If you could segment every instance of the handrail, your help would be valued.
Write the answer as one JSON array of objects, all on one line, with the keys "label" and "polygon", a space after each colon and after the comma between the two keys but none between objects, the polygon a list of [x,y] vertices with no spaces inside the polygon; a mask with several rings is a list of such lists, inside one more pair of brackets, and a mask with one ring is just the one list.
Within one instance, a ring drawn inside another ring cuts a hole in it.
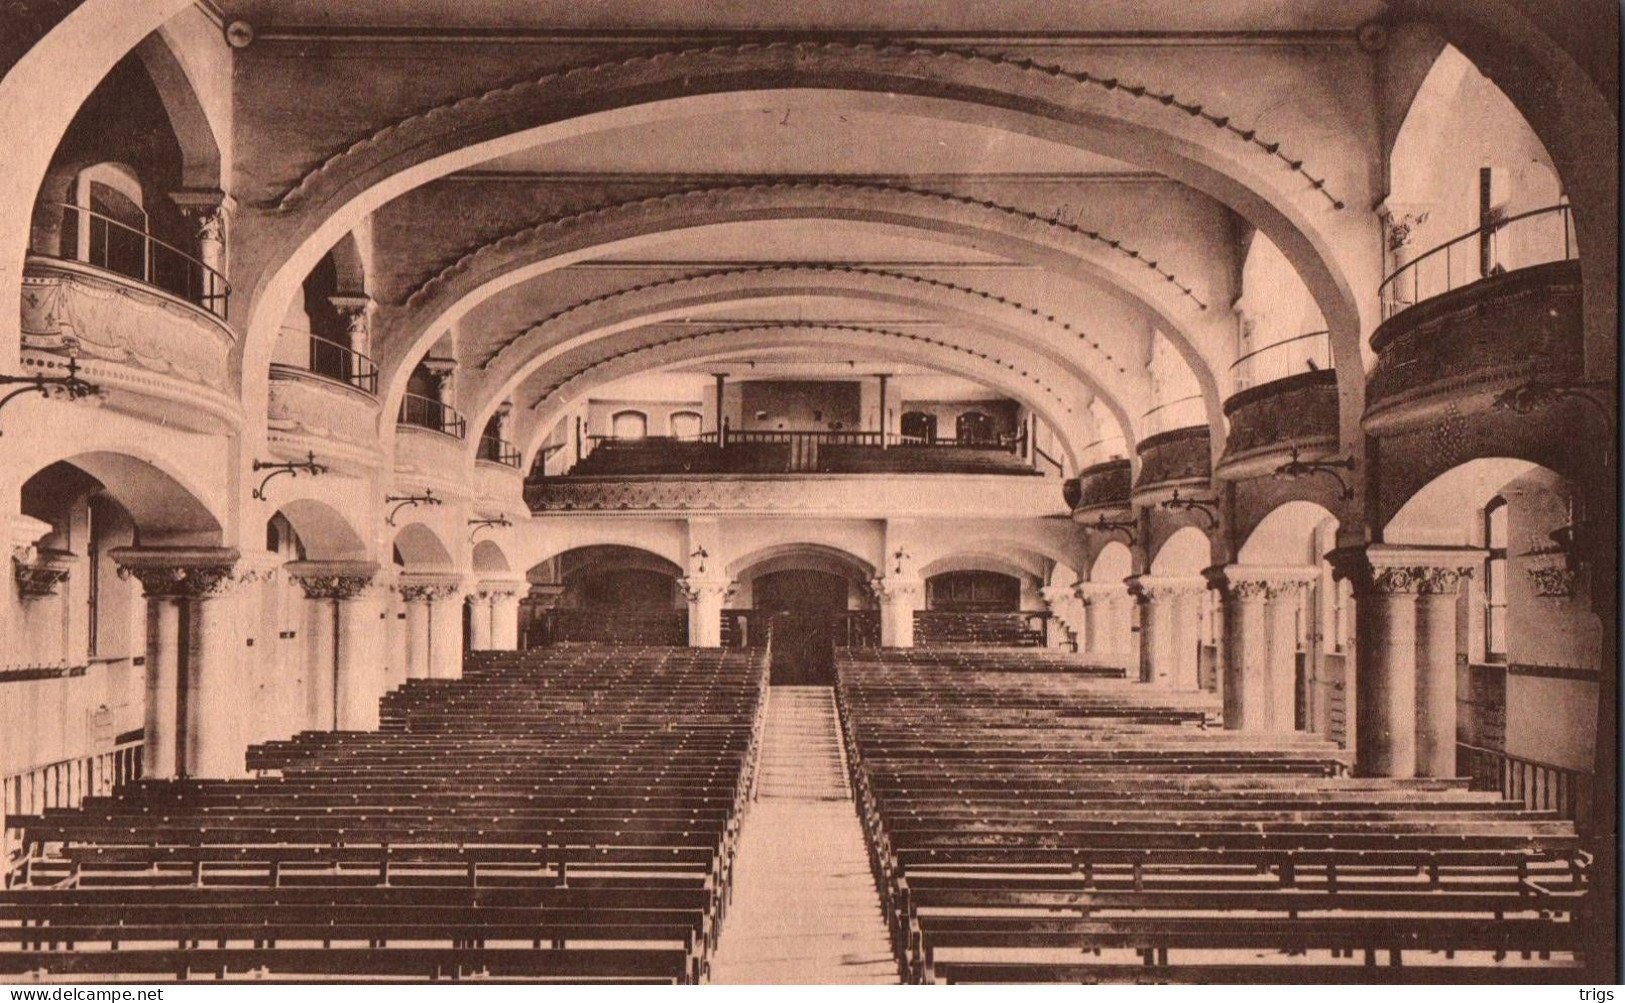
[{"label": "handrail", "polygon": [[477,449],[476,459],[499,463],[517,469],[522,466],[522,455],[519,449],[511,443],[498,437],[490,436],[481,436]]},{"label": "handrail", "polygon": [[[42,814],[47,808],[78,808],[86,797],[105,795],[143,776],[144,736],[132,740],[118,741],[111,747],[80,757],[34,766],[20,772],[0,778],[0,817],[9,818]],[[0,879],[14,867],[23,848],[18,829],[0,829]]]},{"label": "handrail", "polygon": [[460,412],[445,403],[419,395],[408,393],[403,396],[398,418],[399,423],[425,428],[462,439],[466,436],[466,420]]},{"label": "handrail", "polygon": [[1480,784],[1498,791],[1507,799],[1520,801],[1529,809],[1553,811],[1576,824],[1576,828],[1584,835],[1591,823],[1593,773],[1510,754],[1504,751],[1458,742],[1457,749],[1469,763],[1487,768],[1475,769],[1458,764],[1458,770]]},{"label": "handrail", "polygon": [[376,397],[378,382],[378,369],[376,363],[369,357],[342,344],[310,331],[309,336],[309,372],[346,383]]},{"label": "handrail", "polygon": [[[1330,370],[1335,368],[1329,331],[1322,330],[1298,335],[1257,348],[1237,358],[1230,367],[1237,391],[1298,375],[1304,372]],[[1323,340],[1323,351],[1312,351],[1308,358],[1285,363],[1276,362],[1265,371],[1277,374],[1259,378],[1257,359],[1271,354],[1275,359],[1286,358],[1290,354],[1280,350],[1284,347],[1313,339]]]},{"label": "handrail", "polygon": [[[48,203],[63,211],[60,248],[67,248],[66,238],[71,226],[73,236],[72,251],[61,250],[58,254],[42,253],[62,260],[78,261],[139,281],[186,300],[223,319],[227,316],[231,285],[224,275],[192,255],[141,230],[85,207],[65,202]],[[123,262],[115,259],[115,234],[123,242],[133,238],[140,243],[140,261]],[[88,219],[84,246],[80,246],[79,213]],[[101,234],[101,250],[99,255],[94,251],[96,230],[99,225]]]},{"label": "handrail", "polygon": [[1057,474],[1064,474],[1064,465],[1058,460],[1050,455],[1034,442],[1033,448],[1034,453],[1038,458],[1045,461],[1054,468]]},{"label": "handrail", "polygon": [[[1176,428],[1206,424],[1206,415],[1201,409],[1203,398],[1201,394],[1197,393],[1160,404],[1145,412],[1142,416],[1143,421],[1141,435],[1142,440],[1158,433]],[[1187,416],[1192,420],[1182,421],[1183,413],[1179,408],[1193,403],[1197,405],[1194,415]]]},{"label": "handrail", "polygon": [[[1405,309],[1459,287],[1503,272],[1554,261],[1573,260],[1578,256],[1570,204],[1561,203],[1487,223],[1435,247],[1394,270],[1380,284],[1379,293],[1384,321]],[[1518,263],[1512,268],[1506,268],[1498,242],[1500,235],[1517,223],[1555,214],[1561,218],[1562,257],[1535,255],[1536,259]],[[1461,281],[1457,281],[1457,258],[1453,250],[1457,245],[1477,238],[1477,253],[1460,259],[1468,263],[1462,270]],[[1427,284],[1425,292],[1422,277],[1424,264],[1431,263],[1430,271],[1437,276],[1441,253],[1443,265],[1442,289],[1435,282]],[[1411,278],[1409,299],[1400,298],[1401,278],[1409,272]]]}]

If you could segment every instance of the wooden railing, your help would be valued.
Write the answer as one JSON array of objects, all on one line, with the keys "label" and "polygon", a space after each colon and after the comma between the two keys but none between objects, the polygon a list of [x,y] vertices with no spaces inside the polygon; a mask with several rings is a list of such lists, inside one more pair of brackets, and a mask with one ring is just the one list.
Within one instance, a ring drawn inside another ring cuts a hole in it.
[{"label": "wooden railing", "polygon": [[1589,829],[1593,803],[1593,775],[1587,772],[1458,742],[1458,772],[1470,778],[1473,789],[1498,791],[1509,800],[1520,801],[1530,809],[1552,811],[1573,822],[1582,835]]},{"label": "wooden railing", "polygon": [[[35,815],[54,808],[78,808],[87,797],[105,795],[122,786],[141,779],[143,766],[143,736],[140,730],[117,736],[113,748],[87,756],[43,765],[0,779],[0,791],[5,819]],[[0,863],[8,874],[21,850],[21,832],[7,828],[0,836]]]},{"label": "wooden railing", "polygon": [[141,282],[192,303],[223,319],[227,316],[231,285],[222,274],[191,255],[139,229],[82,206],[66,203],[50,203],[51,207],[61,212],[61,235],[58,259],[77,261]]},{"label": "wooden railing", "polygon": [[1501,273],[1540,264],[1577,259],[1578,251],[1570,205],[1559,204],[1492,221],[1425,252],[1388,275],[1378,288],[1384,320],[1412,306],[1452,290]]}]

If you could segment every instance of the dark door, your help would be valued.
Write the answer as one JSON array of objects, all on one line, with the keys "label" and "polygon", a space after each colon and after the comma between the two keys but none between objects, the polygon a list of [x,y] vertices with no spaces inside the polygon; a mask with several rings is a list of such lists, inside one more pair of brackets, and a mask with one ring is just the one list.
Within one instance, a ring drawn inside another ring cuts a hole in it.
[{"label": "dark door", "polygon": [[978,444],[982,445],[996,443],[997,437],[993,419],[987,414],[975,411],[962,413],[956,421],[956,437],[960,445]]},{"label": "dark door", "polygon": [[929,443],[934,442],[936,437],[936,416],[923,412],[911,411],[902,415],[900,425],[901,435],[909,439]]},{"label": "dark door", "polygon": [[847,604],[847,582],[839,576],[811,570],[788,570],[764,575],[754,580],[753,595],[755,608],[772,614],[772,660],[770,682],[781,685],[831,685],[833,681],[833,653],[836,628]]}]

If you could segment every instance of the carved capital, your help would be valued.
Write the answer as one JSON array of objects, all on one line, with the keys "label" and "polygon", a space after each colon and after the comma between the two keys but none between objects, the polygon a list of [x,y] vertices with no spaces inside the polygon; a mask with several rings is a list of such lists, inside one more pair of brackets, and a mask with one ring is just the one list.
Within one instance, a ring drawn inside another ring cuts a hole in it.
[{"label": "carved capital", "polygon": [[372,583],[371,576],[333,574],[301,577],[296,579],[303,589],[307,598],[313,599],[352,600],[364,594]]},{"label": "carved capital", "polygon": [[215,190],[188,190],[174,193],[171,198],[185,218],[193,225],[197,240],[220,243],[224,241],[224,232],[227,220],[235,205],[234,201],[223,192]]},{"label": "carved capital", "polygon": [[1561,566],[1529,567],[1526,573],[1533,583],[1537,597],[1564,598],[1573,596],[1575,591],[1576,572]]},{"label": "carved capital", "polygon": [[1200,577],[1174,577],[1132,576],[1125,580],[1128,592],[1143,602],[1157,602],[1173,600],[1179,597],[1198,594],[1206,590],[1208,584]]},{"label": "carved capital", "polygon": [[402,598],[408,602],[443,602],[451,599],[461,591],[461,586],[455,583],[401,583],[396,587]]},{"label": "carved capital", "polygon": [[212,548],[185,548],[161,549],[117,548],[111,554],[123,572],[133,576],[142,583],[145,594],[148,598],[207,599],[229,594],[238,584],[236,569],[239,554],[235,549]]},{"label": "carved capital", "polygon": [[359,336],[366,337],[370,332],[375,303],[370,297],[362,295],[336,295],[328,298],[330,303],[336,310],[352,338]]},{"label": "carved capital", "polygon": [[1237,601],[1266,601],[1291,596],[1309,586],[1320,574],[1314,567],[1227,565],[1205,569],[1203,575],[1210,587],[1219,592],[1226,598]]},{"label": "carved capital", "polygon": [[923,582],[916,578],[893,575],[882,577],[875,577],[870,580],[871,589],[879,601],[883,603],[908,602],[918,602],[923,592]]},{"label": "carved capital", "polygon": [[678,580],[679,586],[690,602],[721,601],[734,591],[736,583],[725,579],[705,579],[685,577]]},{"label": "carved capital", "polygon": [[1363,548],[1340,548],[1327,555],[1333,567],[1334,576],[1352,582],[1356,596],[1431,595],[1451,595],[1459,591],[1463,579],[1471,577],[1473,565],[1482,553],[1452,548],[1431,548],[1374,545]]}]

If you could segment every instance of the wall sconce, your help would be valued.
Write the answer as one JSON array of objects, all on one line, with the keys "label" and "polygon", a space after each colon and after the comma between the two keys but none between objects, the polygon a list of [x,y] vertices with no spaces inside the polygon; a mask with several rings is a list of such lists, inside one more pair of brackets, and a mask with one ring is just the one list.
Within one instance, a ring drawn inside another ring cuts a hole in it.
[{"label": "wall sconce", "polygon": [[1291,449],[1291,460],[1276,469],[1273,476],[1290,480],[1296,480],[1318,473],[1325,473],[1335,478],[1340,486],[1342,499],[1347,500],[1354,498],[1354,487],[1346,482],[1339,471],[1346,470],[1352,472],[1356,466],[1356,460],[1351,457],[1333,460],[1323,459],[1301,460],[1298,448],[1294,445]]},{"label": "wall sconce", "polygon": [[396,525],[396,517],[403,508],[425,505],[430,506],[438,506],[443,504],[443,500],[435,497],[431,489],[426,489],[422,495],[386,495],[385,504],[395,504],[395,507],[386,518],[386,524],[392,527]]},{"label": "wall sconce", "polygon": [[299,472],[305,472],[314,477],[327,472],[329,468],[316,462],[313,451],[309,451],[305,461],[277,462],[254,460],[252,466],[253,472],[271,471],[251,494],[255,500],[266,501],[265,487],[277,476],[285,474],[296,478]]},{"label": "wall sconce", "polygon": [[69,356],[67,374],[63,376],[32,375],[28,376],[0,375],[0,386],[20,385],[18,389],[12,391],[0,399],[0,409],[17,397],[36,391],[46,398],[57,396],[71,401],[83,398],[102,396],[101,388],[79,377],[79,368],[75,357]]},{"label": "wall sconce", "polygon": [[1198,511],[1208,519],[1208,529],[1216,528],[1219,522],[1218,507],[1214,501],[1181,497],[1176,489],[1171,498],[1163,501],[1160,507],[1166,510]]}]

